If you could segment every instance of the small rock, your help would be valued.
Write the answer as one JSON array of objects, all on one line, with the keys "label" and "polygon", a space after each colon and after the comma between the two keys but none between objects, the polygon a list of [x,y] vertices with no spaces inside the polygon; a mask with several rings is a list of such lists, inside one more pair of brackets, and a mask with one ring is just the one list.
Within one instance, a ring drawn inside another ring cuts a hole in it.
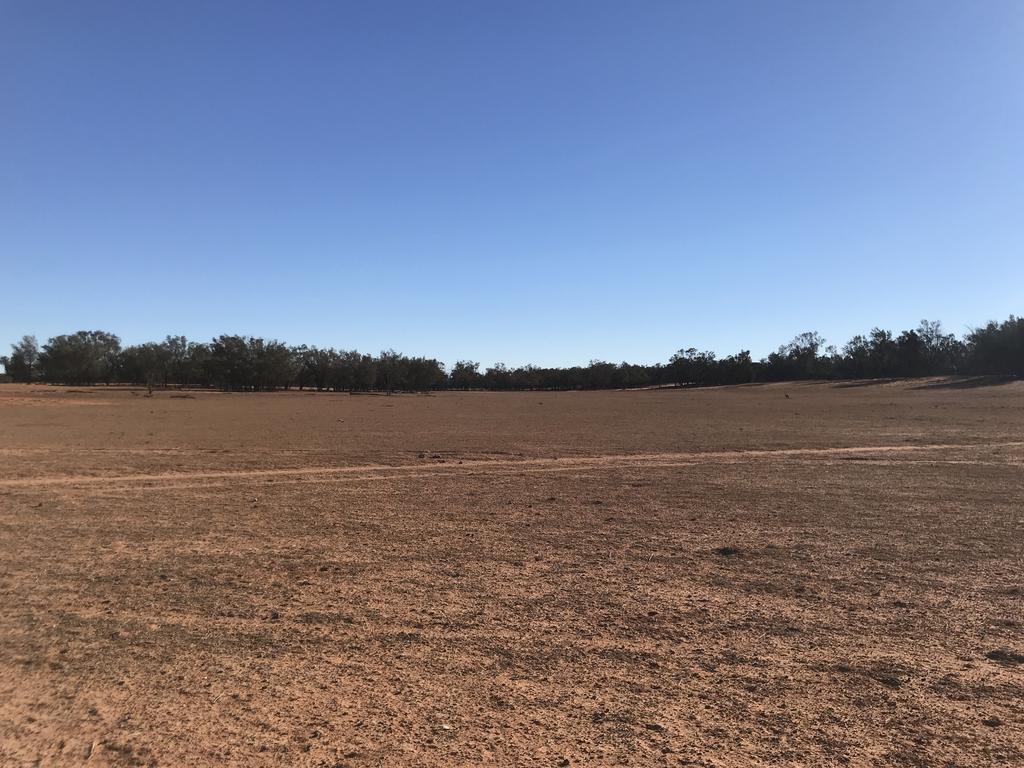
[{"label": "small rock", "polygon": [[983,725],[994,728],[1002,725],[1002,720],[998,717],[992,716],[983,719],[981,721]]}]

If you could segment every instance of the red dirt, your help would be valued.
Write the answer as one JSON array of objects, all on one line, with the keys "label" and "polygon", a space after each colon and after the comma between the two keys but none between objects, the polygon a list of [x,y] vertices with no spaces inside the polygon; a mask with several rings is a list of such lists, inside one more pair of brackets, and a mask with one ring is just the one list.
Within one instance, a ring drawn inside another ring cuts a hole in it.
[{"label": "red dirt", "polygon": [[956,389],[905,382],[865,386],[794,384],[697,390],[366,397],[301,393],[173,396],[102,388],[71,392],[49,387],[0,387],[0,765],[601,766],[908,765],[1024,765],[1024,384]]}]

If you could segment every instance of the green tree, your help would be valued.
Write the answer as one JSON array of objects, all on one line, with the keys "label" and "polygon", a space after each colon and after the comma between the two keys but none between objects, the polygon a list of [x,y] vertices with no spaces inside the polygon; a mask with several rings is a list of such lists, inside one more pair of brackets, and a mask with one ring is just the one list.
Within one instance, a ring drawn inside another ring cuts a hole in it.
[{"label": "green tree", "polygon": [[39,354],[39,367],[46,381],[71,384],[91,384],[102,381],[109,384],[114,378],[118,368],[121,349],[118,336],[102,331],[80,331],[74,334],[58,336],[50,339]]},{"label": "green tree", "polygon": [[26,335],[18,342],[11,345],[12,352],[9,357],[2,358],[3,364],[7,373],[16,382],[31,382],[37,377],[39,358],[39,352],[37,340],[34,336]]},{"label": "green tree", "polygon": [[450,375],[451,387],[458,389],[463,389],[467,390],[481,386],[481,375],[479,371],[479,363],[468,360],[459,360],[453,367]]}]

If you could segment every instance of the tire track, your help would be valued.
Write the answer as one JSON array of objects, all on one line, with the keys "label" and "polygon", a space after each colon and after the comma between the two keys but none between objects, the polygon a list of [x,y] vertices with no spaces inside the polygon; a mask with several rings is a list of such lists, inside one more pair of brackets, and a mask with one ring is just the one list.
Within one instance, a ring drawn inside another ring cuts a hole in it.
[{"label": "tire track", "polygon": [[106,475],[70,475],[24,478],[0,479],[0,488],[119,486],[181,487],[175,484],[211,481],[203,485],[213,485],[220,481],[242,481],[280,478],[366,481],[391,477],[421,477],[448,474],[505,474],[519,472],[554,472],[590,469],[612,469],[642,467],[667,467],[711,463],[733,463],[764,459],[849,457],[917,453],[937,451],[1012,448],[1024,447],[1024,441],[958,444],[885,445],[819,448],[797,448],[634,454],[616,454],[588,457],[448,460],[444,463],[379,464],[248,470],[223,470],[150,474]]}]

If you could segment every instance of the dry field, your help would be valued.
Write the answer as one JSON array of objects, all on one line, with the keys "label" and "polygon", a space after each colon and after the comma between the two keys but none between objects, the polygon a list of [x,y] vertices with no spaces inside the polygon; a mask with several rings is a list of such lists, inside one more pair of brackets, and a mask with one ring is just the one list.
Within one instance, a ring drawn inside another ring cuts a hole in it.
[{"label": "dry field", "polygon": [[363,396],[299,393],[254,395],[0,386],[0,765],[323,766],[959,766],[1024,765],[1024,383],[981,386],[919,381],[862,385],[792,384],[681,391]]}]

